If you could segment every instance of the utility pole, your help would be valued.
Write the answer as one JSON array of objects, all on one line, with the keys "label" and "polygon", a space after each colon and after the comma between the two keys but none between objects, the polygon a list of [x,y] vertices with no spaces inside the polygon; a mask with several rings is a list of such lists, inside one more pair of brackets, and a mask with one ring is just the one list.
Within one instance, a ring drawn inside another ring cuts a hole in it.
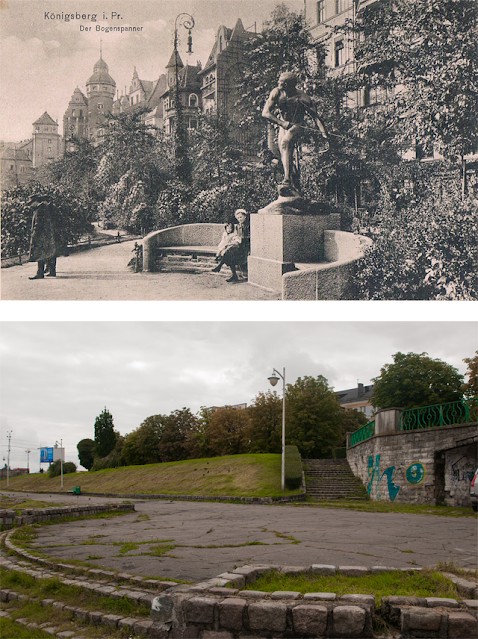
[{"label": "utility pole", "polygon": [[29,455],[31,451],[28,449],[25,450],[25,451],[27,454],[27,468],[29,474]]},{"label": "utility pole", "polygon": [[10,460],[10,452],[11,438],[12,430],[8,431],[7,432],[8,445],[7,464],[7,487],[9,487],[9,480]]}]

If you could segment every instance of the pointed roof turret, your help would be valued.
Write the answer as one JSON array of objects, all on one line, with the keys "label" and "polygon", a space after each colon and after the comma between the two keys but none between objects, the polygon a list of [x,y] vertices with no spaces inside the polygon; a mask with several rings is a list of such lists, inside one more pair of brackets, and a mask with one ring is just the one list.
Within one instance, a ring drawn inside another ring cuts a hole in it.
[{"label": "pointed roof turret", "polygon": [[167,65],[166,64],[166,69],[171,68],[175,68],[176,66],[183,69],[184,65],[180,57],[178,52],[173,50],[173,52]]}]

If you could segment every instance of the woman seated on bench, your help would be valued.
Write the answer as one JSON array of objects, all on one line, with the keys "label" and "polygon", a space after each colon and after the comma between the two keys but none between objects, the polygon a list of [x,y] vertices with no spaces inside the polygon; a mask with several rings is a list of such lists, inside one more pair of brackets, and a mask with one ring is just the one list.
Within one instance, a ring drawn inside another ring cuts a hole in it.
[{"label": "woman seated on bench", "polygon": [[241,243],[241,239],[235,230],[233,223],[227,223],[224,225],[225,229],[217,250],[216,259],[219,263],[211,272],[219,272],[224,264],[228,265],[231,269],[232,273],[232,277],[227,280],[229,282],[237,282],[236,263],[237,251],[235,250]]}]

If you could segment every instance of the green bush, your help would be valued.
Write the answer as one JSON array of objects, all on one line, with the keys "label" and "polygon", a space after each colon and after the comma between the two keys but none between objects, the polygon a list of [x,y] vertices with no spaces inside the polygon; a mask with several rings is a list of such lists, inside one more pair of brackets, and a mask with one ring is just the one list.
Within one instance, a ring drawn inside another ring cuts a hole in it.
[{"label": "green bush", "polygon": [[346,448],[344,447],[339,447],[341,448],[336,448],[332,450],[332,455],[334,459],[342,459],[346,458]]},{"label": "green bush", "polygon": [[302,471],[301,456],[298,450],[297,446],[285,446],[285,485],[288,490],[294,490],[301,487],[302,482]]},{"label": "green bush", "polygon": [[[61,475],[61,461],[57,459],[50,467],[48,472],[50,478],[56,477]],[[77,469],[76,465],[72,462],[63,462],[63,473],[64,475],[72,473],[76,473]]]}]

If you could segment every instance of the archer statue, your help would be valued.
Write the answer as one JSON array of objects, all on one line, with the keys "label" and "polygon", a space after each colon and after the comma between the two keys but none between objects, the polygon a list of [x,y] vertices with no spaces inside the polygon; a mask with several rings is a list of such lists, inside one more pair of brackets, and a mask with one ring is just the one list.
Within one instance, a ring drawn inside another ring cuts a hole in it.
[{"label": "archer statue", "polygon": [[306,114],[311,118],[324,139],[328,138],[324,124],[318,116],[315,104],[309,96],[297,89],[297,77],[295,73],[285,72],[280,75],[277,87],[272,90],[262,112],[262,116],[269,121],[279,126],[277,143],[269,138],[269,149],[276,157],[280,157],[284,172],[283,182],[278,187],[280,196],[298,196],[298,181],[293,159],[294,151],[299,142],[301,129],[309,129],[303,125]]}]

